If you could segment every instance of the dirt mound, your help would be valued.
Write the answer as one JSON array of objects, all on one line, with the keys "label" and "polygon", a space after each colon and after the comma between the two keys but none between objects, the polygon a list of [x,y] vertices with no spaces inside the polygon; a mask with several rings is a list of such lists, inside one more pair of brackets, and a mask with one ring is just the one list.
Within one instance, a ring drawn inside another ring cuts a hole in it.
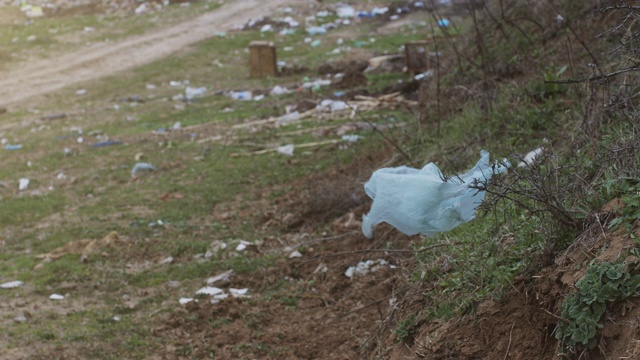
[{"label": "dirt mound", "polygon": [[[422,327],[415,338],[415,343],[410,351],[406,346],[396,346],[391,354],[390,359],[402,359],[406,356],[418,356],[427,359],[507,359],[545,359],[560,358],[560,345],[555,336],[560,319],[560,308],[566,296],[572,293],[576,283],[584,277],[589,264],[622,261],[635,264],[637,258],[628,256],[635,242],[623,229],[610,234],[604,232],[600,224],[596,224],[570,247],[567,251],[556,259],[555,264],[548,266],[534,276],[524,276],[513,283],[510,290],[499,300],[490,299],[478,304],[474,313],[444,322],[431,322]],[[613,306],[603,322],[603,328],[597,332],[598,347],[592,350],[576,349],[576,356],[586,359],[636,358],[640,353],[640,324],[636,321],[640,310],[640,299],[634,298]]]}]

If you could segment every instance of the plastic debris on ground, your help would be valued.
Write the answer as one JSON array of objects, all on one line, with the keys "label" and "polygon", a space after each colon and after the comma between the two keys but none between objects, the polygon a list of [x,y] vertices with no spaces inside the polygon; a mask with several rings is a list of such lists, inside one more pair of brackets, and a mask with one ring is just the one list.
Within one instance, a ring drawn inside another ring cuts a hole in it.
[{"label": "plastic debris on ground", "polygon": [[321,103],[315,108],[319,111],[332,112],[345,110],[349,108],[347,103],[343,101],[342,101],[326,99],[321,101]]},{"label": "plastic debris on ground", "polygon": [[5,150],[19,150],[23,148],[23,145],[19,144],[8,144],[5,146]]},{"label": "plastic debris on ground", "polygon": [[206,87],[196,87],[198,88],[186,86],[185,91],[185,96],[186,100],[192,100],[192,99],[201,97],[205,94],[207,90]]},{"label": "plastic debris on ground", "polygon": [[414,79],[419,81],[420,80],[427,78],[431,78],[433,76],[433,72],[432,70],[428,70],[428,71],[418,74],[417,73],[414,77]]},{"label": "plastic debris on ground", "polygon": [[134,177],[138,175],[138,174],[142,172],[146,172],[155,171],[156,169],[152,164],[139,162],[141,163],[136,163],[132,169],[131,172],[132,177]]},{"label": "plastic debris on ground", "polygon": [[0,283],[0,288],[5,289],[9,289],[21,287],[25,284],[21,281],[11,281],[1,284]]},{"label": "plastic debris on ground", "polygon": [[241,240],[239,244],[236,246],[235,250],[239,252],[243,251],[249,246],[253,244],[249,242],[244,240]]},{"label": "plastic debris on ground", "polygon": [[388,266],[391,268],[395,268],[395,266],[389,264],[386,260],[382,259],[376,260],[368,260],[361,262],[359,262],[356,266],[352,266],[348,268],[345,272],[345,276],[352,279],[356,275],[365,275],[370,272],[374,272],[380,267]]},{"label": "plastic debris on ground", "polygon": [[179,303],[182,305],[184,305],[193,301],[195,300],[192,298],[184,298],[184,297],[179,299]]},{"label": "plastic debris on ground", "polygon": [[174,258],[172,256],[168,256],[168,257],[160,261],[159,264],[169,264],[173,262]]},{"label": "plastic debris on ground", "polygon": [[338,17],[343,18],[351,18],[356,16],[356,12],[354,8],[350,6],[340,6],[336,8],[336,13]]},{"label": "plastic debris on ground", "polygon": [[326,34],[327,30],[326,28],[319,26],[312,26],[306,28],[306,32],[310,35],[322,35]]},{"label": "plastic debris on ground", "polygon": [[310,44],[311,47],[317,47],[321,44],[321,40],[317,39],[313,41]]},{"label": "plastic debris on ground", "polygon": [[449,27],[450,23],[451,22],[447,19],[440,19],[437,21],[437,25],[444,28]]},{"label": "plastic debris on ground", "polygon": [[291,252],[288,257],[288,258],[292,259],[293,258],[299,258],[303,256],[299,251],[295,250],[296,251]]},{"label": "plastic debris on ground", "polygon": [[344,141],[354,143],[358,141],[363,138],[362,136],[358,135],[344,135],[340,138]]},{"label": "plastic debris on ground", "polygon": [[423,234],[428,236],[450,230],[474,218],[476,209],[484,198],[485,192],[469,187],[476,181],[485,181],[490,179],[492,175],[506,171],[508,164],[504,159],[505,166],[489,163],[489,152],[482,150],[480,159],[474,167],[466,173],[443,180],[444,176],[434,163],[429,163],[421,169],[417,169],[404,166],[393,168],[385,168],[375,171],[365,186],[365,193],[374,200],[370,212],[363,216],[362,231],[367,238],[372,238],[374,225],[384,222],[388,223],[407,235]]},{"label": "plastic debris on ground", "polygon": [[287,144],[289,145],[280,146],[277,148],[277,152],[284,155],[289,156],[293,156],[295,147],[293,144]]},{"label": "plastic debris on ground", "polygon": [[247,295],[248,289],[249,288],[237,289],[233,288],[229,288],[229,293],[234,297],[250,297]]},{"label": "plastic debris on ground", "polygon": [[232,91],[228,93],[230,97],[237,100],[245,100],[245,101],[253,99],[253,95],[251,91]]},{"label": "plastic debris on ground", "polygon": [[93,144],[92,147],[97,148],[106,147],[111,146],[124,144],[123,143],[122,141],[108,140],[110,141],[106,141],[98,142]]},{"label": "plastic debris on ground", "polygon": [[300,119],[300,114],[297,110],[288,114],[286,114],[280,117],[275,121],[275,125],[273,125],[277,128],[288,124]]},{"label": "plastic debris on ground", "polygon": [[196,292],[196,294],[200,294],[211,295],[211,296],[220,294],[224,293],[224,290],[216,287],[207,286],[200,289]]},{"label": "plastic debris on ground", "polygon": [[282,95],[287,94],[291,92],[288,88],[279,85],[275,85],[271,90],[269,94],[273,96]]},{"label": "plastic debris on ground", "polygon": [[208,278],[206,282],[209,285],[220,282],[229,282],[231,279],[235,274],[234,270],[229,270],[222,273],[212,277]]},{"label": "plastic debris on ground", "polygon": [[19,191],[23,191],[28,189],[30,182],[31,181],[27,178],[23,178],[19,179]]},{"label": "plastic debris on ground", "polygon": [[538,156],[539,156],[544,152],[544,148],[540,147],[530,152],[525,155],[525,156],[522,160],[517,166],[520,167],[525,167],[534,165]]},{"label": "plastic debris on ground", "polygon": [[54,300],[63,300],[66,298],[62,295],[58,294],[53,294],[49,296],[49,299]]},{"label": "plastic debris on ground", "polygon": [[260,32],[272,32],[273,30],[273,26],[270,24],[264,24],[260,30]]}]

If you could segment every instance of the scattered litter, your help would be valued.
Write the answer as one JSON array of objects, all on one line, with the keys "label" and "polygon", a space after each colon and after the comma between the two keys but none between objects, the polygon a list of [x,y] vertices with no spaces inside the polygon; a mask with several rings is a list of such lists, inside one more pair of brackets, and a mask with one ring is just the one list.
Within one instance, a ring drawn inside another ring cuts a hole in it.
[{"label": "scattered litter", "polygon": [[260,32],[272,32],[273,30],[273,26],[270,24],[264,24],[260,30]]},{"label": "scattered litter", "polygon": [[449,27],[450,23],[451,22],[447,19],[440,19],[437,21],[437,25],[444,28]]},{"label": "scattered litter", "polygon": [[248,297],[250,296],[246,295],[248,291],[248,288],[241,289],[229,288],[229,290],[230,294],[234,297]]},{"label": "scattered litter", "polygon": [[226,283],[230,282],[231,276],[232,278],[235,274],[236,273],[232,270],[228,270],[228,271],[222,273],[215,276],[211,277],[206,281],[208,285],[211,285],[218,282],[226,282]]},{"label": "scattered litter", "polygon": [[211,295],[211,296],[224,293],[224,290],[221,289],[216,287],[207,286],[200,289],[196,292],[196,294],[200,294]]},{"label": "scattered litter", "polygon": [[20,315],[13,318],[15,319],[12,319],[16,322],[18,322],[22,323],[27,321],[27,319],[24,315]]},{"label": "scattered litter", "polygon": [[288,52],[293,50],[294,48],[290,46],[286,47],[285,48],[284,46],[283,51]]},{"label": "scattered litter", "polygon": [[310,43],[311,48],[312,47],[317,47],[321,44],[321,40],[319,39],[317,39],[315,40]]},{"label": "scattered litter", "polygon": [[264,99],[265,97],[265,95],[263,94],[261,94],[256,96],[252,99],[255,101],[260,101]]},{"label": "scattered litter", "polygon": [[23,191],[27,189],[28,189],[30,182],[31,181],[27,178],[22,178],[20,179],[19,180],[19,191]]},{"label": "scattered litter", "polygon": [[135,14],[138,15],[139,15],[147,11],[147,3],[143,3],[137,7],[134,11]]},{"label": "scattered litter", "polygon": [[270,92],[270,95],[274,96],[287,94],[291,92],[288,88],[279,85],[275,85]]},{"label": "scattered litter", "polygon": [[5,150],[19,150],[23,148],[23,145],[21,144],[8,144],[5,146]]},{"label": "scattered litter", "polygon": [[116,316],[113,317],[113,319],[115,322],[119,322],[121,319],[121,317],[116,315]]},{"label": "scattered litter", "polygon": [[242,239],[238,245],[237,245],[235,250],[239,252],[243,251],[248,247],[246,246],[252,245],[250,242],[243,240]]},{"label": "scattered litter", "polygon": [[168,257],[160,261],[159,264],[169,264],[173,262],[174,258],[172,256],[168,256]]},{"label": "scattered litter", "polygon": [[418,81],[426,78],[430,78],[433,76],[433,72],[432,70],[428,70],[428,71],[418,74],[414,76],[414,79]]},{"label": "scattered litter", "polygon": [[187,86],[185,89],[185,98],[188,100],[192,100],[192,99],[201,97],[205,94],[207,90],[206,87],[197,87],[199,88],[191,87]]},{"label": "scattered litter", "polygon": [[237,100],[251,100],[253,99],[253,95],[251,91],[231,91],[229,94],[230,97]]},{"label": "scattered litter", "polygon": [[80,89],[76,91],[76,95],[85,95],[87,92],[87,90],[85,89]]},{"label": "scattered litter", "polygon": [[346,102],[342,101],[333,100],[327,99],[325,99],[315,108],[319,111],[328,111],[332,112],[345,110],[349,108]]},{"label": "scattered litter", "polygon": [[172,130],[179,130],[183,127],[182,126],[181,122],[177,121],[179,122],[175,122],[172,126]]},{"label": "scattered litter", "polygon": [[382,15],[388,12],[389,8],[387,7],[383,7],[379,8],[375,7],[371,12],[371,14],[375,16],[380,15]]},{"label": "scattered litter", "polygon": [[288,257],[291,259],[294,258],[298,258],[303,256],[299,251],[295,250],[296,251],[291,252]]},{"label": "scattered litter", "polygon": [[184,305],[193,301],[195,300],[192,298],[184,298],[184,297],[179,299],[179,303],[182,305]]},{"label": "scattered litter", "polygon": [[317,35],[322,35],[326,34],[327,30],[325,27],[315,26],[310,26],[312,27],[307,27],[306,30],[307,33],[312,36]]},{"label": "scattered litter", "polygon": [[169,84],[170,86],[175,87],[180,87],[185,86],[189,84],[189,81],[187,80],[183,80],[185,81],[170,81]]},{"label": "scattered litter", "polygon": [[434,163],[429,163],[421,169],[410,168],[405,166],[380,169],[374,172],[364,187],[366,194],[374,200],[369,214],[363,216],[362,231],[367,238],[373,238],[372,227],[382,222],[387,222],[406,235],[414,235],[420,233],[428,236],[452,229],[463,223],[470,221],[475,217],[475,210],[484,198],[485,192],[469,187],[476,181],[489,180],[492,175],[506,171],[506,167],[489,163],[489,152],[482,150],[480,159],[474,167],[466,173],[443,180],[444,176]]},{"label": "scattered litter", "polygon": [[520,163],[516,166],[521,167],[525,167],[534,165],[538,156],[539,156],[544,152],[544,148],[540,147],[536,149],[527,153]]},{"label": "scattered litter", "polygon": [[153,84],[146,84],[146,89],[149,90],[153,90],[157,87]]},{"label": "scattered litter", "polygon": [[92,146],[92,147],[97,148],[107,147],[109,146],[120,145],[124,143],[121,141],[111,140],[107,140],[109,141],[105,141],[94,143]]},{"label": "scattered litter", "polygon": [[291,123],[296,121],[300,119],[300,114],[297,110],[288,114],[282,116],[277,119],[275,123],[275,127],[277,128]]},{"label": "scattered litter", "polygon": [[389,264],[386,260],[382,259],[376,260],[367,260],[363,262],[359,262],[356,266],[352,266],[348,268],[345,272],[345,276],[352,279],[354,275],[366,275],[367,273],[376,271],[379,267],[388,266],[395,269],[395,266]]},{"label": "scattered litter", "polygon": [[363,138],[362,136],[358,135],[343,135],[342,138],[343,141],[354,143],[358,141]]},{"label": "scattered litter", "polygon": [[7,289],[9,289],[21,287],[25,284],[21,281],[10,281],[12,282],[8,282],[1,284],[0,283],[0,288]]},{"label": "scattered litter", "polygon": [[337,91],[332,94],[336,97],[341,97],[345,96],[346,93],[343,91]]},{"label": "scattered litter", "polygon": [[131,173],[132,177],[138,176],[137,175],[141,172],[146,172],[155,171],[156,169],[152,164],[140,162],[135,164],[131,171]]},{"label": "scattered litter", "polygon": [[86,32],[91,32],[95,31],[95,28],[91,27],[84,27],[83,31]]},{"label": "scattered litter", "polygon": [[343,18],[351,18],[356,16],[356,12],[354,8],[350,6],[340,6],[336,9],[336,13],[338,17]]},{"label": "scattered litter", "polygon": [[218,37],[219,37],[223,38],[227,36],[227,32],[221,31],[217,32],[216,31],[213,35],[213,36]]},{"label": "scattered litter", "polygon": [[62,295],[58,294],[53,294],[49,296],[49,299],[54,300],[63,300],[66,298]]},{"label": "scattered litter", "polygon": [[277,148],[277,152],[284,155],[289,156],[293,156],[295,146],[292,144],[287,144],[289,145],[280,146]]}]

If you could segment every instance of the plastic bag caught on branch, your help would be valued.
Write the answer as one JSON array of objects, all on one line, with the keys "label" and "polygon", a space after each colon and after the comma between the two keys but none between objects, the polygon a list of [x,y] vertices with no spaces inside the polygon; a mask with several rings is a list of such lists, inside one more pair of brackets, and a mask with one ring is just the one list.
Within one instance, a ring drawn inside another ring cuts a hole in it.
[{"label": "plastic bag caught on branch", "polygon": [[493,174],[504,172],[509,167],[507,160],[502,160],[506,166],[489,163],[489,152],[482,150],[480,159],[475,166],[466,173],[446,179],[434,163],[429,163],[421,169],[417,169],[404,166],[393,168],[385,168],[375,171],[368,182],[364,185],[367,195],[374,200],[369,213],[363,216],[362,231],[367,238],[372,238],[372,227],[382,222],[387,222],[406,235],[424,234],[428,236],[450,230],[474,218],[476,209],[484,198],[486,192],[470,187],[476,181],[488,181]]}]

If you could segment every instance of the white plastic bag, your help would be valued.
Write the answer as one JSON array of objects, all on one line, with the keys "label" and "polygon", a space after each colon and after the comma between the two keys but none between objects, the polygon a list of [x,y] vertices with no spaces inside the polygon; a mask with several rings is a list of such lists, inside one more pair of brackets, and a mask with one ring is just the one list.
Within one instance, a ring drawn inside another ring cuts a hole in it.
[{"label": "white plastic bag", "polygon": [[375,171],[365,186],[366,194],[374,200],[369,214],[363,216],[362,231],[367,238],[372,238],[372,227],[382,222],[387,222],[406,235],[424,234],[428,236],[450,230],[474,218],[476,209],[484,198],[485,192],[470,188],[476,178],[481,181],[490,179],[492,175],[505,171],[507,167],[498,165],[492,166],[489,162],[489,152],[482,150],[480,159],[472,169],[465,173],[444,181],[441,172],[433,162],[420,169],[411,168],[404,166],[393,168],[385,168]]}]

